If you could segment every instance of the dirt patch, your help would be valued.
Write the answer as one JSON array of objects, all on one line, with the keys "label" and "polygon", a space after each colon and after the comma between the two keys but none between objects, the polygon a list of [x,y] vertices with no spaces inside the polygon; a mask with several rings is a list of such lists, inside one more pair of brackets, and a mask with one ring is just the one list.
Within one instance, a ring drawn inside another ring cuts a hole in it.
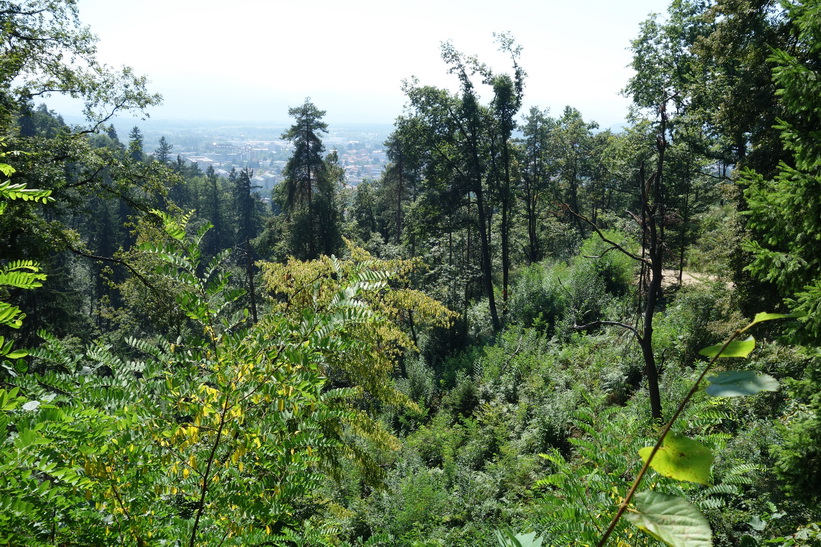
[{"label": "dirt patch", "polygon": [[[711,282],[719,281],[718,277],[714,275],[705,274],[694,272],[685,271],[682,272],[681,286],[689,286]],[[679,286],[678,274],[678,270],[670,269],[663,270],[662,287],[666,288],[674,286]],[[727,288],[733,288],[733,282],[726,282]]]}]

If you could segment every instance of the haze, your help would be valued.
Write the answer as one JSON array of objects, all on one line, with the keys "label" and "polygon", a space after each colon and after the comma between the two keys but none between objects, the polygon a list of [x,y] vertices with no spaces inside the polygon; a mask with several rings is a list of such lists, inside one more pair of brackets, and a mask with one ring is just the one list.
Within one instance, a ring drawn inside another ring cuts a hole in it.
[{"label": "haze", "polygon": [[[109,0],[79,0],[80,18],[99,37],[99,59],[113,66],[128,65],[151,80],[150,90],[164,94],[164,104],[149,111],[153,119],[221,120],[281,123],[288,121],[287,110],[309,97],[326,112],[328,123],[392,123],[406,102],[401,90],[401,81],[416,75],[422,83],[453,88],[455,77],[448,75],[439,54],[440,43],[450,39],[460,51],[476,55],[500,72],[509,71],[510,61],[496,52],[492,33],[509,31],[523,48],[521,63],[527,72],[524,112],[531,106],[547,107],[557,116],[566,104],[579,109],[586,119],[598,121],[603,128],[623,123],[629,100],[619,95],[631,74],[629,44],[650,12],[666,10],[662,0],[594,0],[573,2],[510,0],[504,2],[479,0],[395,2],[369,0],[293,2],[254,0],[217,1],[149,0],[116,3]],[[48,106],[64,113],[71,107],[52,97]]]}]

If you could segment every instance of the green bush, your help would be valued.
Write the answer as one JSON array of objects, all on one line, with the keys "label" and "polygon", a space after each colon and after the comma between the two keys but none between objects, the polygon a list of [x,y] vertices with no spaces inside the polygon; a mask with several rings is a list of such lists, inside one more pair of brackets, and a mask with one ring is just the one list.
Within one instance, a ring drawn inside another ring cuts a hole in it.
[{"label": "green bush", "polygon": [[567,295],[561,286],[561,276],[566,267],[562,265],[547,262],[543,262],[525,267],[518,271],[513,283],[509,303],[510,321],[527,327],[538,326],[545,328],[546,332],[551,333],[556,321],[562,314],[567,304]]},{"label": "green bush", "polygon": [[[634,283],[634,278],[638,266],[637,262],[601,239],[598,235],[594,234],[582,243],[578,256],[573,261],[588,260],[592,261],[595,272],[604,284],[605,289],[609,294],[620,296],[627,294]],[[633,252],[638,245],[622,233],[611,230],[606,230],[602,233],[609,239],[617,243],[629,251]]]}]

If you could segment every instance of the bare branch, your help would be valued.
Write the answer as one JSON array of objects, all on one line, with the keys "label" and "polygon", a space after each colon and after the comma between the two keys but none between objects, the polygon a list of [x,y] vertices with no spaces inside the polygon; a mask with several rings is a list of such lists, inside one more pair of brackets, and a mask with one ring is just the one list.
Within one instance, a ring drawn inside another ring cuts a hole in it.
[{"label": "bare branch", "polygon": [[599,259],[603,257],[609,252],[616,249],[616,247],[610,247],[607,249],[599,255],[581,255],[585,258],[594,259]]},{"label": "bare branch", "polygon": [[643,222],[641,218],[636,214],[628,210],[624,211],[640,226],[642,226]]},{"label": "bare branch", "polygon": [[598,226],[583,215],[575,211],[566,204],[562,204],[564,209],[576,217],[588,224],[597,234],[602,240],[632,259],[649,265],[650,261],[629,251],[619,244],[605,236],[598,227]]},{"label": "bare branch", "polygon": [[144,277],[132,266],[128,262],[111,257],[100,256],[91,254],[74,247],[67,241],[65,241],[69,250],[73,253],[86,258],[118,264],[124,266],[147,287],[153,291],[158,293],[159,291]]},{"label": "bare branch", "polygon": [[585,330],[604,325],[608,325],[617,326],[629,331],[633,334],[639,343],[642,343],[642,338],[637,329],[630,325],[616,321],[606,321],[599,320],[583,325],[574,325],[573,330]]}]

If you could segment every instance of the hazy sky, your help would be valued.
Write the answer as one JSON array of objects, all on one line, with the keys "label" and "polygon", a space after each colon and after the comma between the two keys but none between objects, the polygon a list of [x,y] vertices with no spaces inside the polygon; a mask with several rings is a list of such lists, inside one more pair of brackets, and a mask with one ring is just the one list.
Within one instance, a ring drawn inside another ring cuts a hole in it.
[{"label": "hazy sky", "polygon": [[287,107],[300,105],[308,95],[319,108],[326,110],[328,123],[375,122],[393,123],[405,103],[400,82],[415,75],[424,84],[455,87],[454,76],[448,75],[440,56],[440,43],[449,39],[463,53],[476,54],[498,72],[509,72],[510,62],[496,51],[492,33],[509,31],[523,48],[521,64],[527,72],[524,111],[532,105],[548,109],[557,116],[566,104],[578,108],[586,119],[598,121],[604,128],[624,121],[628,100],[618,95],[631,75],[629,41],[637,36],[639,24],[652,12],[665,13],[666,0],[349,0],[139,0],[79,0],[80,19],[99,37],[99,59],[113,66],[129,65],[150,78],[152,90],[164,95],[164,105],[150,110],[153,119],[228,120],[266,122],[288,122]]}]

